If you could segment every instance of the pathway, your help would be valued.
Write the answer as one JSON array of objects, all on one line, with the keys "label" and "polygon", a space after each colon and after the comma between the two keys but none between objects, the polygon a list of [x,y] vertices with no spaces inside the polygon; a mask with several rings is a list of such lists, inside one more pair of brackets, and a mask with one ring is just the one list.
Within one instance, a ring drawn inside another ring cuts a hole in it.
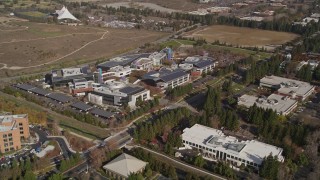
[{"label": "pathway", "polygon": [[[20,67],[14,67],[14,69],[19,69],[32,68],[39,67],[45,65],[50,64],[54,62],[58,61],[67,57],[74,54],[91,44],[104,39],[105,35],[109,33],[109,31],[105,31],[99,39],[96,39],[91,41],[87,43],[81,47],[61,57],[46,63],[44,63],[32,66]],[[5,67],[1,67],[0,69],[5,69],[3,68],[11,69],[10,67],[4,66]]]}]

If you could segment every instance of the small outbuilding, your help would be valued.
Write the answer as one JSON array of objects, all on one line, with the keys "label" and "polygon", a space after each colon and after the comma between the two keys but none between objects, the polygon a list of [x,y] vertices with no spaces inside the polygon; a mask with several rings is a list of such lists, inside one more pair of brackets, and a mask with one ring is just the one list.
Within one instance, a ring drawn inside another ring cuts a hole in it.
[{"label": "small outbuilding", "polygon": [[142,173],[144,170],[147,164],[147,162],[145,162],[134,157],[130,155],[123,153],[113,160],[105,165],[103,167],[108,175],[115,178],[116,179],[129,179],[127,178],[131,175],[130,174],[138,173]]}]

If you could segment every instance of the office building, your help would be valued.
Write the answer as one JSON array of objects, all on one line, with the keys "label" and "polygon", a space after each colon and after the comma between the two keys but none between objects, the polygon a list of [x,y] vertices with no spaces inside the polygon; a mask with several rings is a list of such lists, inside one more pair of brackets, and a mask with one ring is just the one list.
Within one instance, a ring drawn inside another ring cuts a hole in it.
[{"label": "office building", "polygon": [[288,96],[294,99],[300,100],[304,100],[310,96],[314,91],[315,87],[306,82],[299,81],[297,80],[289,79],[277,76],[266,76],[260,80],[260,87],[263,87],[275,89],[276,91],[275,93],[285,96]]},{"label": "office building", "polygon": [[190,78],[189,74],[180,69],[174,70],[164,69],[164,68],[157,71],[152,71],[143,75],[142,80],[148,84],[154,86],[158,87],[162,89],[170,88],[174,88],[178,86],[182,85],[188,82],[189,82]]},{"label": "office building", "polygon": [[179,68],[180,68],[187,71],[191,70],[191,75],[194,76],[199,76],[203,74],[204,73],[212,72],[215,66],[216,65],[214,60],[212,58],[197,56],[193,56],[191,57],[187,57],[180,65],[179,63]]},{"label": "office building", "polygon": [[2,153],[6,153],[10,151],[13,151],[17,150],[21,148],[21,140],[25,139],[25,140],[29,138],[30,135],[29,130],[28,118],[27,114],[21,114],[19,115],[0,115],[0,152]]},{"label": "office building", "polygon": [[287,96],[277,95],[279,94],[273,94],[268,97],[259,97],[247,95],[245,94],[246,95],[242,95],[238,100],[238,105],[242,105],[248,108],[254,105],[255,104],[259,107],[265,109],[271,109],[275,111],[280,115],[287,115],[289,114],[297,107],[298,103],[296,100],[291,99]]},{"label": "office building", "polygon": [[105,84],[95,88],[91,94],[94,94],[95,96],[90,95],[90,97],[89,102],[93,101],[97,104],[110,104],[120,106],[127,104],[131,107],[135,107],[135,105],[138,99],[145,101],[150,99],[150,91],[142,87],[124,82],[122,81],[108,80]]},{"label": "office building", "polygon": [[190,128],[187,128],[183,130],[182,138],[184,146],[189,149],[198,149],[203,157],[216,161],[224,161],[230,163],[231,165],[239,167],[243,164],[245,166],[250,166],[255,168],[259,168],[262,163],[264,158],[270,155],[277,156],[279,161],[282,162],[285,160],[282,154],[283,149],[275,146],[264,143],[254,140],[249,140],[243,141],[239,140],[235,137],[226,135],[220,130],[214,129],[202,125],[196,124]]},{"label": "office building", "polygon": [[82,79],[73,79],[73,81],[68,83],[69,88],[69,92],[73,95],[86,95],[84,94],[92,91],[93,91],[92,85],[93,81],[89,81],[84,78],[80,78]]}]

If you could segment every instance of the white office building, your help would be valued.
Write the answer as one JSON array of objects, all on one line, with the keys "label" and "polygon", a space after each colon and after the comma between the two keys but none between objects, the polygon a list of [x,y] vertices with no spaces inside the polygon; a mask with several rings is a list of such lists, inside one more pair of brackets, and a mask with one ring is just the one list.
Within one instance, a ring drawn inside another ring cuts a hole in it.
[{"label": "white office building", "polygon": [[182,138],[184,146],[188,148],[198,149],[204,157],[209,159],[229,162],[231,165],[238,166],[242,164],[246,166],[251,166],[257,168],[262,164],[264,158],[270,155],[277,156],[279,161],[282,162],[285,160],[282,154],[283,149],[272,145],[267,144],[254,140],[240,141],[235,137],[226,135],[220,130],[214,129],[202,125],[196,124],[190,128],[187,128],[183,130]]},{"label": "white office building", "polygon": [[238,100],[238,105],[242,105],[248,108],[254,105],[255,104],[259,107],[265,109],[271,109],[275,111],[280,115],[287,115],[289,114],[297,107],[298,103],[296,100],[291,99],[287,96],[277,95],[279,94],[273,94],[268,97],[259,97],[248,95],[244,94],[246,95],[242,95]]},{"label": "white office building", "polygon": [[300,100],[304,100],[311,95],[314,91],[315,87],[306,82],[290,79],[285,78],[277,76],[266,76],[260,80],[260,87],[264,87],[269,88],[276,89],[278,94],[285,96],[288,96],[294,99]]},{"label": "white office building", "polygon": [[99,102],[99,104],[103,103],[104,104],[110,104],[120,106],[124,105],[126,103],[131,107],[135,107],[136,103],[139,98],[143,101],[149,100],[150,98],[150,91],[142,87],[124,82],[112,80],[108,80],[105,85],[101,85],[100,87],[94,87],[93,92],[90,93],[95,95],[93,99]]}]

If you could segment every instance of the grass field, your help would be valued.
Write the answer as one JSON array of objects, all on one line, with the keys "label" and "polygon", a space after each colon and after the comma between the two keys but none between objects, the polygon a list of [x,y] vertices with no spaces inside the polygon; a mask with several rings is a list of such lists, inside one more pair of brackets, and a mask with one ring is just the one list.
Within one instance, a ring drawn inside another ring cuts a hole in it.
[{"label": "grass field", "polygon": [[152,42],[168,34],[159,32],[131,29],[133,30],[103,28],[83,26],[70,26],[24,22],[0,23],[0,68],[3,67],[8,70],[18,70],[20,71],[33,68],[36,69],[54,66],[58,65],[62,66],[66,64],[75,65],[78,63],[83,63],[101,58],[106,58],[138,47],[148,42]]},{"label": "grass field", "polygon": [[33,17],[43,17],[47,15],[38,11],[29,11],[27,12],[23,12],[19,13],[21,14]]},{"label": "grass field", "polygon": [[255,46],[260,47],[270,45],[280,45],[284,43],[292,40],[298,37],[298,35],[292,33],[280,32],[271,31],[256,29],[238,27],[221,25],[215,25],[213,26],[207,27],[203,29],[189,32],[184,35],[185,37],[204,38],[209,42],[213,42],[217,40],[224,42],[228,44],[244,46]]}]

